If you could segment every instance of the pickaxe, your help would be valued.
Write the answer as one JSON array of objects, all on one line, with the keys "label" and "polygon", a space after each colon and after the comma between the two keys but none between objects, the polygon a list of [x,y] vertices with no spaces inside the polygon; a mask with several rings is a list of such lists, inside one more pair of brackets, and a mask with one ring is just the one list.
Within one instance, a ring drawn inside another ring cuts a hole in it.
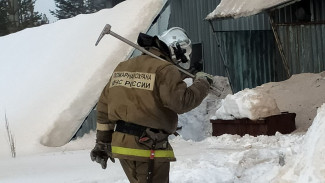
[{"label": "pickaxe", "polygon": [[[96,42],[95,46],[97,46],[102,38],[105,36],[103,35],[109,34],[118,39],[135,48],[144,53],[160,60],[162,60],[167,61],[162,58],[161,58],[136,44],[125,38],[112,31],[111,30],[111,26],[110,24],[106,24],[99,37],[97,41]],[[220,96],[222,91],[223,91],[223,88],[219,88],[212,86],[209,87],[214,91],[212,92],[218,96]],[[195,76],[189,72],[179,67],[177,67],[179,70],[188,76],[192,78],[195,78]]]}]

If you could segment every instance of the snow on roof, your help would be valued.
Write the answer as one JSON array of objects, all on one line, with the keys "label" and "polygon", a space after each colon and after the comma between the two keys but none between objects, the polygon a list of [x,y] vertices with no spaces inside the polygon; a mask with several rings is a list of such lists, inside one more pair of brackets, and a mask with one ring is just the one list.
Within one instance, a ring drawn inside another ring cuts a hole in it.
[{"label": "snow on roof", "polygon": [[279,6],[285,5],[291,3],[293,3],[301,0],[221,0],[220,4],[218,5],[214,11],[209,14],[206,18],[206,20],[210,20],[222,18],[237,18],[247,16],[254,15],[268,9]]},{"label": "snow on roof", "polygon": [[[0,62],[0,117],[0,122],[2,126],[5,113],[9,121],[11,130],[15,135],[18,149],[27,153],[34,151],[41,143],[48,146],[61,146],[68,142],[78,129],[89,112],[95,105],[103,88],[107,83],[112,72],[118,63],[127,59],[134,49],[130,46],[109,35],[105,35],[97,47],[95,45],[96,40],[106,24],[110,24],[113,31],[135,43],[140,32],[146,32],[163,6],[162,0],[127,0],[112,8],[102,10],[96,13],[85,15],[79,15],[73,18],[60,20],[54,23],[24,30],[16,33],[1,37],[0,42],[1,57]],[[6,132],[3,125],[0,129],[0,137],[5,137]],[[0,138],[0,144],[6,144],[6,138]],[[0,157],[6,153],[6,149],[1,148]],[[29,139],[26,144],[24,139]]]}]

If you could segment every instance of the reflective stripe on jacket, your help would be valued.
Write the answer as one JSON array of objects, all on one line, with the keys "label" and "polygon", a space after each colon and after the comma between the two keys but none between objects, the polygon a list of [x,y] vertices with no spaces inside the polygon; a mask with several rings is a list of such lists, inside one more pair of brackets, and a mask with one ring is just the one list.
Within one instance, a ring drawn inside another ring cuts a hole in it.
[{"label": "reflective stripe on jacket", "polygon": [[[114,158],[129,159],[129,160],[140,161],[149,161],[150,153],[150,149],[147,147],[139,143],[139,137],[123,133],[118,132],[114,132],[113,135],[113,140],[111,144],[112,146],[112,154]],[[169,143],[168,143],[166,148],[164,149],[159,149],[155,150],[156,154],[155,155],[155,161],[161,162],[172,161],[176,161],[173,150]]]}]

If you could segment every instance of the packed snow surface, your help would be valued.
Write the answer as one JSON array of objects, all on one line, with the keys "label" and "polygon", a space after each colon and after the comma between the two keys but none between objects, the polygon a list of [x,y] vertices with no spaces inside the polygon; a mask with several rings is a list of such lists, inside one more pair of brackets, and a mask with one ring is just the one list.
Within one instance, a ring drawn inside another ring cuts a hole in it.
[{"label": "packed snow surface", "polygon": [[304,183],[311,182],[320,183],[325,181],[325,158],[324,154],[325,150],[325,103],[317,111],[317,115],[314,120],[313,124],[310,128],[306,134],[302,143],[300,153],[293,157],[289,157],[290,162],[281,169],[276,182],[287,182]]},{"label": "packed snow surface", "polygon": [[296,122],[297,132],[304,132],[308,130],[312,123],[316,115],[318,109],[325,101],[325,72],[321,72],[316,74],[310,73],[297,74],[292,76],[287,80],[280,82],[273,82],[267,83],[255,88],[255,90],[260,91],[267,93],[275,99],[277,105],[281,112],[287,112],[296,113]]},{"label": "packed snow surface", "polygon": [[235,18],[253,15],[261,12],[266,9],[289,2],[294,0],[222,0],[219,5],[218,5],[214,11],[207,15],[206,19],[212,19],[229,17]]},{"label": "packed snow surface", "polygon": [[[95,135],[93,131],[60,147],[43,146],[40,142],[50,131],[59,131],[65,140],[64,134],[72,134],[68,124],[77,129],[79,124],[73,122],[84,119],[86,109],[90,110],[116,64],[128,56],[132,49],[109,36],[105,36],[98,47],[93,46],[105,24],[110,22],[113,30],[134,41],[139,32],[147,29],[154,14],[161,8],[161,2],[156,0],[127,0],[114,8],[89,15],[84,15],[35,28],[28,29],[11,35],[0,38],[1,59],[0,64],[0,109],[3,113],[3,118],[0,117],[0,183],[7,183],[102,183],[106,182],[127,183],[128,181],[118,161],[114,164],[109,161],[107,170],[102,170],[100,166],[90,160],[89,154],[95,143]],[[325,72],[317,74],[308,73],[295,75],[286,81],[267,83],[252,90],[272,96],[275,100],[279,110],[297,113],[297,132],[285,135],[277,133],[273,136],[252,136],[224,135],[216,137],[211,136],[211,127],[210,118],[222,105],[221,100],[231,93],[229,85],[224,77],[216,77],[214,82],[225,89],[221,96],[210,95],[195,109],[185,114],[179,115],[180,136],[170,136],[170,142],[174,148],[177,161],[171,164],[170,183],[249,183],[253,182],[262,183],[268,182],[285,183],[307,182],[316,183],[325,182],[324,172],[325,122]],[[5,113],[15,142],[17,158],[11,158],[10,146],[5,128]],[[153,10],[153,14],[149,16],[145,10]],[[53,123],[62,119],[62,123]],[[190,85],[192,81],[185,81]]]}]

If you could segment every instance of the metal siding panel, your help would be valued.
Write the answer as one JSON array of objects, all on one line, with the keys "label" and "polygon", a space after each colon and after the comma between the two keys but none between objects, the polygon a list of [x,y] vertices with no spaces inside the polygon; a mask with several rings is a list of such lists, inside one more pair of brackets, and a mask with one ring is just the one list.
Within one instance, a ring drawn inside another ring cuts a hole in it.
[{"label": "metal siding panel", "polygon": [[218,66],[218,62],[219,62],[216,56],[220,54],[215,52],[218,52],[217,45],[214,38],[212,37],[214,36],[208,22],[203,20],[208,13],[208,12],[213,10],[215,6],[214,5],[214,1],[208,0],[210,1],[201,1],[204,2],[203,7],[202,5],[203,9],[201,16],[201,25],[204,31],[204,37],[203,41],[205,45],[204,47],[206,51],[204,54],[206,56],[205,60],[206,64],[209,67],[204,67],[204,71],[209,72],[207,73],[215,74],[220,73],[220,69],[222,69],[221,73],[224,73],[223,68],[219,68]]},{"label": "metal siding panel", "polygon": [[325,38],[323,36],[325,33],[325,25],[297,25],[279,26],[280,39],[284,46],[285,54],[288,59],[290,65],[290,69],[293,74],[296,74],[308,72],[319,72],[324,71],[325,54],[324,53]]},{"label": "metal siding panel", "polygon": [[[291,50],[293,54],[287,54],[294,56],[291,59],[292,65],[293,65],[297,66],[296,70],[293,70],[290,72],[296,74],[298,70],[301,71],[302,71],[303,65],[300,64],[300,50],[301,50],[299,46],[299,30],[296,30],[292,28],[294,27],[289,27],[289,32],[287,32],[287,35],[293,37],[292,41],[294,50]],[[289,49],[290,51],[290,46]]]},{"label": "metal siding panel", "polygon": [[[299,27],[295,29],[292,29],[296,31],[294,32],[297,36],[296,35],[297,40],[296,38],[297,54],[297,58],[296,62],[298,62],[300,66],[300,69],[302,70],[298,70],[291,72],[295,74],[296,74],[300,72],[305,72],[305,67],[304,62],[301,62],[302,55],[304,51],[304,45],[302,45],[300,44],[300,40],[302,40],[302,37],[301,28]],[[292,28],[294,28],[293,26]]]},{"label": "metal siding panel", "polygon": [[[258,43],[258,42],[260,38],[260,34],[255,34],[255,31],[250,31],[246,32],[250,35],[248,35],[248,39],[250,42],[250,46],[249,50],[246,50],[249,55],[247,60],[246,61],[247,63],[251,63],[251,69],[250,69],[252,74],[250,77],[249,83],[247,83],[246,87],[248,88],[252,88],[258,85],[261,80],[261,72],[258,71],[258,68],[262,69],[262,63],[258,61],[258,57],[261,53],[257,51],[259,51],[256,47],[256,46],[260,46]],[[251,40],[254,39],[254,41]]]},{"label": "metal siding panel", "polygon": [[[297,3],[285,7],[275,11],[276,15],[277,15],[276,22],[283,23],[291,23],[295,21],[295,8],[297,7]],[[323,0],[304,0],[309,2],[312,3],[312,8],[311,12],[314,12],[314,21],[325,21],[325,1]],[[298,3],[299,5],[299,2]]]},{"label": "metal siding panel", "polygon": [[319,36],[317,38],[318,42],[316,50],[317,49],[318,51],[318,58],[317,56],[318,62],[318,72],[324,71],[325,69],[325,38],[325,25],[323,24],[324,25],[319,25],[314,27],[319,31]]},{"label": "metal siding panel", "polygon": [[311,72],[317,72],[319,65],[317,63],[318,58],[317,49],[318,42],[316,37],[317,33],[316,29],[315,27],[317,26],[312,26],[310,27],[311,35],[310,33],[311,39],[310,38],[311,44],[311,53],[310,51],[311,55],[310,58],[311,60],[310,59]]},{"label": "metal siding panel", "polygon": [[[292,31],[287,27],[288,28],[284,30],[285,31],[279,31],[278,30],[279,34],[283,35],[278,39],[280,39],[282,44],[285,42],[295,42],[295,38],[292,34],[288,33]],[[290,49],[290,47],[284,47],[284,49],[285,55],[288,61],[289,68],[294,68],[299,66],[300,65],[296,65],[291,62],[291,60],[295,58],[296,56],[296,54],[286,54],[289,52],[292,52],[292,51],[290,50],[295,49],[294,47]],[[294,53],[298,53],[298,51],[294,51],[293,52]]]},{"label": "metal siding panel", "polygon": [[[247,70],[246,68],[247,73],[245,75],[245,71],[243,68],[241,71],[243,79],[243,84],[242,82],[241,88],[249,88],[249,83],[256,79],[254,78],[255,74],[253,71],[255,70],[256,64],[255,60],[253,60],[254,48],[252,42],[250,41],[251,39],[251,31],[246,31],[244,32],[240,31],[243,33],[240,38],[241,42],[242,56],[238,55],[239,59],[238,57],[241,66],[243,66],[247,64]],[[256,34],[255,37],[257,36]]]},{"label": "metal siding panel", "polygon": [[318,61],[319,69],[318,71],[320,72],[325,70],[325,51],[324,53],[325,47],[325,25],[321,25],[319,29],[317,29],[319,32],[319,36],[317,37],[322,39],[319,39],[317,46],[318,54]]},{"label": "metal siding panel", "polygon": [[313,0],[314,13],[315,21],[324,21],[325,19],[325,2],[322,0]]},{"label": "metal siding panel", "polygon": [[303,31],[303,38],[306,43],[307,43],[305,49],[304,47],[305,59],[303,61],[307,63],[307,71],[305,72],[313,72],[313,66],[312,61],[313,63],[312,52],[312,38],[311,29],[312,27],[310,26],[305,27],[307,28],[302,27]]},{"label": "metal siding panel", "polygon": [[[262,45],[262,40],[264,39],[263,34],[258,34],[257,39],[255,42],[255,44],[252,42],[253,49],[255,54],[254,53],[253,58],[251,58],[256,64],[255,70],[257,75],[256,80],[250,83],[249,87],[252,88],[253,88],[253,82],[255,86],[256,85],[261,85],[265,79],[266,73],[265,64],[266,66],[267,62],[260,59],[260,58],[263,53],[260,48]],[[254,35],[253,37],[251,33],[252,39],[256,39]]]},{"label": "metal siding panel", "polygon": [[[321,9],[319,10],[325,10],[325,4],[322,0],[321,2],[323,2],[319,4],[321,5],[317,5],[315,1],[316,1],[318,0],[314,0],[314,7],[317,7]],[[317,17],[322,20],[325,20],[325,12],[323,11],[316,11],[320,13],[317,13]]]},{"label": "metal siding panel", "polygon": [[267,34],[262,36],[264,37],[263,38],[261,44],[261,47],[257,47],[262,49],[261,50],[260,52],[263,54],[259,57],[259,61],[264,63],[264,73],[263,71],[264,75],[265,81],[272,81],[271,78],[270,73],[271,73],[270,71],[274,69],[271,65],[272,61],[270,60],[268,60],[270,61],[265,63],[265,61],[266,59],[267,61],[267,58],[265,54],[266,46],[265,42],[263,40],[268,40]]},{"label": "metal siding panel", "polygon": [[245,88],[252,88],[268,82],[276,80],[272,80],[280,77],[274,77],[275,68],[274,64],[277,57],[275,56],[273,57],[269,55],[275,55],[274,44],[274,40],[273,35],[271,31],[234,31],[232,32],[222,32],[216,33],[220,36],[222,51],[225,55],[225,57],[229,64],[229,70],[233,86],[234,92],[240,91]]},{"label": "metal siding panel", "polygon": [[[235,71],[233,74],[238,76],[239,78],[237,84],[238,86],[235,88],[244,88],[244,85],[246,81],[244,80],[248,78],[247,76],[243,75],[243,70],[242,65],[244,58],[245,60],[246,54],[245,49],[243,49],[247,46],[242,45],[242,38],[243,38],[242,34],[237,34],[237,39],[236,37],[235,41],[238,46],[239,54],[235,55],[235,59],[233,60],[234,64],[234,66],[238,69],[236,73]],[[239,32],[242,33],[244,32]]]},{"label": "metal siding panel", "polygon": [[314,57],[315,61],[314,59],[314,71],[312,72],[320,72],[320,65],[321,61],[320,61],[322,52],[323,51],[319,49],[322,47],[321,43],[321,39],[317,39],[320,38],[322,38],[321,32],[321,28],[319,29],[317,29],[317,26],[313,26],[313,27],[315,34],[311,35],[313,36],[313,42],[315,42],[315,45],[313,45],[313,51],[312,55],[316,55]]}]

